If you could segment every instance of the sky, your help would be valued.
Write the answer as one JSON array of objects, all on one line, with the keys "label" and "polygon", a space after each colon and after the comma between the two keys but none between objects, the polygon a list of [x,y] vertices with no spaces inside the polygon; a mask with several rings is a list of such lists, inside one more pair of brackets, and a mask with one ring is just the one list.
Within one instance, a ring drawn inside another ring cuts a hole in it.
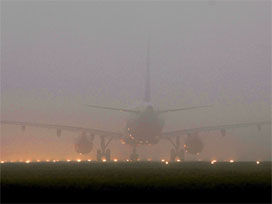
[{"label": "sky", "polygon": [[[226,124],[263,121],[270,120],[271,106],[271,1],[221,1],[128,1],[80,1],[1,1],[1,120],[26,121],[95,128],[119,132],[124,130],[127,114],[118,112],[91,109],[84,104],[92,104],[117,107],[132,108],[143,104],[148,35],[150,39],[150,58],[152,102],[155,108],[161,109],[202,105],[213,105],[213,107],[166,114],[164,131]],[[13,160],[39,158],[79,158],[73,148],[73,142],[79,134],[64,132],[61,138],[57,138],[55,131],[32,128],[28,128],[23,135],[19,127],[1,126],[1,159]],[[212,159],[263,160],[271,160],[271,127],[267,126],[259,133],[256,127],[252,127],[228,131],[226,137],[221,137],[219,132],[199,133],[205,146],[199,158],[188,154],[187,159],[208,160]],[[150,147],[139,147],[140,157],[156,159],[169,157],[171,146],[165,141],[161,141],[158,145]],[[111,146],[114,157],[127,158],[131,147],[120,145],[118,141],[114,141]],[[96,146],[92,153],[85,158],[95,158]],[[99,142],[96,137],[95,144]]]}]

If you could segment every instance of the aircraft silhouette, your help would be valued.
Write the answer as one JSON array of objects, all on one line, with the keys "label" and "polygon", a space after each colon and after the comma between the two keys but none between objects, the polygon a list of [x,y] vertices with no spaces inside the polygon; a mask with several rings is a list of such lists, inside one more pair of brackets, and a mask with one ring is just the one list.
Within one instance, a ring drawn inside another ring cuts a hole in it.
[{"label": "aircraft silhouette", "polygon": [[[39,123],[12,121],[1,121],[2,124],[20,125],[24,131],[26,126],[51,129],[56,129],[57,133],[57,136],[60,136],[62,131],[81,132],[75,143],[75,151],[82,154],[86,154],[90,153],[93,147],[93,142],[96,136],[100,138],[100,149],[97,150],[97,160],[101,161],[102,159],[111,160],[111,152],[109,148],[110,142],[114,139],[119,139],[122,144],[127,144],[133,146],[132,151],[130,156],[130,160],[135,161],[139,158],[135,148],[139,145],[155,145],[162,139],[169,141],[173,147],[170,152],[170,161],[173,161],[178,158],[184,160],[185,151],[192,154],[199,154],[203,149],[203,143],[197,134],[200,132],[214,131],[219,130],[224,137],[227,129],[239,128],[251,126],[257,126],[259,131],[262,125],[272,124],[270,121],[266,121],[251,123],[228,124],[224,125],[195,128],[178,130],[166,132],[163,131],[164,121],[160,115],[171,112],[189,110],[198,108],[211,107],[210,105],[202,106],[196,106],[163,110],[155,110],[151,102],[150,76],[149,47],[148,45],[147,58],[147,63],[145,86],[144,105],[138,109],[131,109],[99,106],[95,105],[87,105],[87,106],[100,109],[125,112],[130,114],[130,118],[127,120],[125,129],[123,133],[109,131],[89,128]],[[182,148],[180,142],[180,136],[187,135],[184,146]]]}]

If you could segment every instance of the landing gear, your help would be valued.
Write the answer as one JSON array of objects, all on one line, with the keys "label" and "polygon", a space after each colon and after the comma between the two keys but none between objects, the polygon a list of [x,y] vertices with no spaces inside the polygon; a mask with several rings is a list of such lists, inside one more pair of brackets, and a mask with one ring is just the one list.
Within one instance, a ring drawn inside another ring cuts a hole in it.
[{"label": "landing gear", "polygon": [[106,161],[110,161],[111,159],[111,153],[110,149],[106,149],[108,145],[109,145],[112,140],[112,138],[110,138],[106,143],[105,138],[105,136],[101,136],[100,139],[100,145],[101,149],[98,149],[97,152],[97,161],[102,161],[103,157]]},{"label": "landing gear", "polygon": [[102,161],[102,157],[101,150],[97,150],[97,161]]},{"label": "landing gear", "polygon": [[181,149],[178,154],[177,156],[178,156],[181,161],[184,161],[185,159],[185,153],[184,149]]},{"label": "landing gear", "polygon": [[132,154],[131,152],[130,159],[132,161],[137,161],[138,157],[138,154],[136,152],[136,146],[134,143],[133,147]]},{"label": "landing gear", "polygon": [[176,152],[175,149],[171,149],[170,154],[170,160],[171,162],[175,161],[176,156]]},{"label": "landing gear", "polygon": [[107,149],[105,154],[106,160],[106,161],[110,161],[111,159],[111,153],[110,149]]},{"label": "landing gear", "polygon": [[176,137],[176,142],[174,143],[169,137],[168,141],[170,141],[170,142],[174,147],[175,148],[171,149],[170,154],[170,162],[174,162],[177,157],[180,161],[184,161],[185,160],[185,156],[184,149],[181,149],[180,146],[179,136]]}]

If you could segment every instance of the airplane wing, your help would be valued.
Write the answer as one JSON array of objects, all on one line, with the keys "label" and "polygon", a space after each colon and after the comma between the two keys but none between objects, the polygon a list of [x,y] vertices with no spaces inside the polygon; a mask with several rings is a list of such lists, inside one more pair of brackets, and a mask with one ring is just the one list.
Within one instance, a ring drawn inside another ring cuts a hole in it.
[{"label": "airplane wing", "polygon": [[94,105],[86,105],[93,108],[103,109],[108,110],[114,110],[124,112],[138,113],[140,111],[132,110],[128,109],[120,108],[107,107]]},{"label": "airplane wing", "polygon": [[120,133],[96,129],[92,129],[80,127],[69,126],[61,125],[49,124],[39,123],[27,122],[9,121],[1,121],[1,124],[15,125],[23,127],[22,128],[22,130],[24,130],[26,126],[41,128],[52,129],[56,129],[57,132],[57,136],[60,136],[62,131],[79,132],[83,132],[101,136],[106,136],[116,138],[122,138],[123,135]]},{"label": "airplane wing", "polygon": [[206,107],[210,107],[213,105],[207,105],[203,106],[196,106],[190,107],[182,108],[170,109],[157,111],[160,113],[164,113],[171,112],[180,111],[193,109]]},{"label": "airplane wing", "polygon": [[196,128],[180,130],[178,130],[166,132],[162,134],[162,138],[166,138],[179,136],[189,134],[201,132],[207,132],[211,131],[220,130],[220,131],[223,137],[224,135],[225,137],[226,129],[230,129],[246,127],[253,126],[257,126],[258,130],[260,130],[262,125],[271,125],[271,121],[261,121],[263,122],[247,123],[231,124],[215,126],[211,126]]}]

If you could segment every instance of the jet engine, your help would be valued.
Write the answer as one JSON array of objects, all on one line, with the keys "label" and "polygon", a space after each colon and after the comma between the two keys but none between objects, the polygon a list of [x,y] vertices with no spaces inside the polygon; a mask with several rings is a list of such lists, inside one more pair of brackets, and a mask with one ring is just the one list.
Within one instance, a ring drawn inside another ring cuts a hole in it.
[{"label": "jet engine", "polygon": [[193,154],[198,154],[202,151],[204,146],[202,141],[200,139],[197,134],[189,134],[185,141],[184,148],[186,152]]},{"label": "jet engine", "polygon": [[82,133],[76,140],[74,145],[76,152],[82,154],[86,154],[90,153],[93,147],[93,137],[89,138],[87,137],[86,133]]}]

